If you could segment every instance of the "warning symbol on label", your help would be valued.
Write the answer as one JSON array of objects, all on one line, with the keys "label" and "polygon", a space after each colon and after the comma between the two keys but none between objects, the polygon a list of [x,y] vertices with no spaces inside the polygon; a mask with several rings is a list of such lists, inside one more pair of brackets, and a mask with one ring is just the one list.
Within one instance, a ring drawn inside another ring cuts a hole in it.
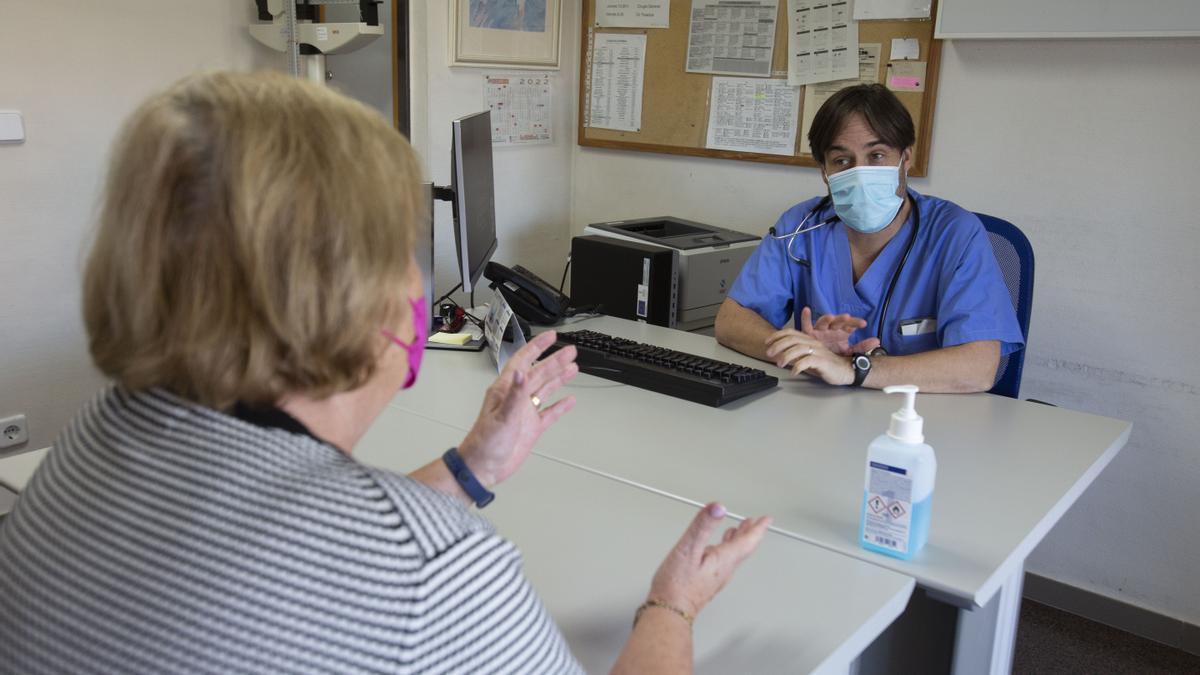
[{"label": "warning symbol on label", "polygon": [[883,513],[887,507],[886,503],[878,496],[874,496],[869,502],[870,508],[877,514]]},{"label": "warning symbol on label", "polygon": [[896,501],[888,506],[888,511],[893,518],[898,519],[902,517],[906,512],[900,502]]}]

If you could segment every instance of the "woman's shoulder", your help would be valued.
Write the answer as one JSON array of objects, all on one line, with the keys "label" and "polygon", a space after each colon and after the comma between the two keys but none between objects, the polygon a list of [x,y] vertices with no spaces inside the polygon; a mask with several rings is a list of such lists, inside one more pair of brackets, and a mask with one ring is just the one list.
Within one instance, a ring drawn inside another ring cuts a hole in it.
[{"label": "woman's shoulder", "polygon": [[434,557],[466,538],[488,538],[497,536],[493,525],[480,514],[464,506],[461,502],[406,475],[380,468],[358,464],[383,492],[387,500],[394,505],[400,517],[412,531],[427,556]]},{"label": "woman's shoulder", "polygon": [[[399,547],[423,560],[438,555],[459,540],[474,534],[493,535],[491,525],[453,499],[401,474],[365,465],[340,450],[309,435],[279,428],[261,427],[190,402],[163,391],[130,392],[110,386],[88,404],[72,424],[76,429],[63,444],[64,462],[101,462],[118,470],[113,479],[140,493],[148,490],[151,483],[178,480],[201,489],[181,491],[177,498],[192,510],[204,509],[217,495],[273,527],[301,535],[318,548],[343,544],[352,540],[371,543],[372,549]],[[420,551],[411,551],[409,542],[416,542]]]}]

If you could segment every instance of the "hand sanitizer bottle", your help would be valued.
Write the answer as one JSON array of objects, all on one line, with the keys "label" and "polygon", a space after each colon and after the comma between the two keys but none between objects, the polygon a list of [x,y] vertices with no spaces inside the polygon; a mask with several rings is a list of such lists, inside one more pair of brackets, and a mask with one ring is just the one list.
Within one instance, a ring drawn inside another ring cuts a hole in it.
[{"label": "hand sanitizer bottle", "polygon": [[915,412],[915,400],[918,389],[916,385],[897,385],[883,388],[885,393],[901,393],[905,395],[905,405],[892,415],[888,432],[876,438],[868,447],[865,486],[860,532],[860,543],[866,549],[907,560],[917,553],[927,541],[930,519],[930,511],[936,476],[936,459],[932,448],[924,443],[922,418]]}]

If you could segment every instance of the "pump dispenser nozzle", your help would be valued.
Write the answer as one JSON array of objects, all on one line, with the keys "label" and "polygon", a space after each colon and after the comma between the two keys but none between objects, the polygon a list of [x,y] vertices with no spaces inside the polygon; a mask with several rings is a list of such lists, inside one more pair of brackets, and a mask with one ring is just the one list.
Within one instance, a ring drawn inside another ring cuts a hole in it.
[{"label": "pump dispenser nozzle", "polygon": [[886,394],[900,393],[905,395],[904,406],[892,415],[888,435],[902,443],[919,444],[924,442],[923,431],[923,418],[915,412],[915,399],[919,388],[914,384],[886,386],[883,390]]}]

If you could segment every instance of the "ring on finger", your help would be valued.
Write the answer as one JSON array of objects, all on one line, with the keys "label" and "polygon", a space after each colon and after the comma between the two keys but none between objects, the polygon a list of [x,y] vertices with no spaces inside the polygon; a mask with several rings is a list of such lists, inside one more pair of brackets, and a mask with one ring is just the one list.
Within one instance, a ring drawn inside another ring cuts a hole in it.
[{"label": "ring on finger", "polygon": [[534,408],[540,410],[542,402],[541,398],[535,394],[530,396],[530,401]]}]

